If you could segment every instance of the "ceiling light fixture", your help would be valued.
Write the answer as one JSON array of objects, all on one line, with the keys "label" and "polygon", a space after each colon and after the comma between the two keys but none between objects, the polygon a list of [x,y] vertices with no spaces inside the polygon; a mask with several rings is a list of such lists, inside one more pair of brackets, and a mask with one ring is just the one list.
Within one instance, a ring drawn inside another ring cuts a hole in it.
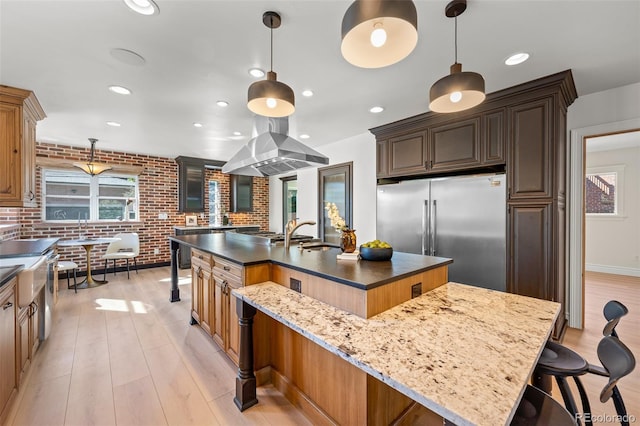
[{"label": "ceiling light fixture", "polygon": [[156,3],[152,0],[124,0],[124,3],[132,10],[140,14],[149,16],[152,15],[159,14],[159,8]]},{"label": "ceiling light fixture", "polygon": [[303,96],[306,97],[312,97],[313,95],[314,94],[312,90],[304,90],[302,93]]},{"label": "ceiling light fixture", "polygon": [[215,103],[220,107],[226,107],[230,104],[228,102],[223,100],[220,100]]},{"label": "ceiling light fixture", "polygon": [[193,125],[194,127],[198,128],[202,128],[203,126],[204,125],[198,122],[194,122]]},{"label": "ceiling light fixture", "polygon": [[263,14],[263,21],[264,25],[270,28],[271,40],[271,65],[270,70],[267,74],[267,79],[252,83],[248,90],[248,108],[256,114],[269,117],[284,117],[293,114],[295,110],[295,98],[293,90],[286,84],[277,81],[277,76],[273,69],[273,29],[280,27],[281,21],[280,15],[272,11],[268,11]]},{"label": "ceiling light fixture", "polygon": [[375,106],[369,109],[371,110],[368,110],[372,113],[379,113],[385,110],[384,109],[384,108],[380,106]]},{"label": "ceiling light fixture", "polygon": [[257,68],[250,68],[248,72],[252,77],[261,78],[265,76],[265,72],[261,69]]},{"label": "ceiling light fixture", "polygon": [[514,54],[510,56],[505,60],[505,64],[509,66],[517,65],[524,62],[528,59],[530,55],[527,53],[523,52],[519,52]]},{"label": "ceiling light fixture", "polygon": [[306,134],[300,134],[299,137],[301,139],[309,139],[310,137],[310,135]]},{"label": "ceiling light fixture", "polygon": [[108,170],[112,169],[112,167],[108,165],[103,163],[99,163],[94,161],[95,149],[95,143],[99,140],[94,138],[89,138],[91,145],[90,154],[90,158],[88,162],[74,162],[73,165],[81,169],[86,173],[92,176],[100,174]]},{"label": "ceiling light fixture", "polygon": [[233,134],[235,136],[240,136],[242,135],[241,132],[237,131],[234,131]]},{"label": "ceiling light fixture", "polygon": [[455,62],[450,68],[450,75],[442,78],[432,85],[430,92],[430,102],[429,107],[431,111],[443,113],[449,113],[461,111],[474,107],[484,101],[485,97],[485,83],[483,78],[480,74],[473,72],[462,72],[462,65],[457,62],[457,17],[463,13],[466,9],[466,0],[454,0],[445,7],[445,16],[455,18]]},{"label": "ceiling light fixture", "polygon": [[380,68],[396,63],[408,56],[416,46],[418,37],[417,26],[417,11],[413,1],[403,0],[355,0],[347,10],[342,21],[342,38],[341,51],[344,58],[353,65],[364,68]]},{"label": "ceiling light fixture", "polygon": [[109,90],[114,93],[122,95],[128,95],[132,93],[131,90],[125,87],[116,85],[111,85],[113,86],[109,86]]},{"label": "ceiling light fixture", "polygon": [[118,122],[112,121],[108,121],[105,123],[109,126],[114,127],[121,127],[121,124]]}]

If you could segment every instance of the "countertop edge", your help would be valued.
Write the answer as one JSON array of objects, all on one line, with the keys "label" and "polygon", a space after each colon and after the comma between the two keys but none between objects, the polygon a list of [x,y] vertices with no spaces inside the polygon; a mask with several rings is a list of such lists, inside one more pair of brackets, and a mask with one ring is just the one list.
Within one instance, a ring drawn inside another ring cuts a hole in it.
[{"label": "countertop edge", "polygon": [[0,269],[10,269],[10,271],[7,275],[3,276],[2,277],[0,281],[0,291],[4,290],[4,286],[20,273],[24,268],[24,265],[17,265],[13,266],[1,267]]}]

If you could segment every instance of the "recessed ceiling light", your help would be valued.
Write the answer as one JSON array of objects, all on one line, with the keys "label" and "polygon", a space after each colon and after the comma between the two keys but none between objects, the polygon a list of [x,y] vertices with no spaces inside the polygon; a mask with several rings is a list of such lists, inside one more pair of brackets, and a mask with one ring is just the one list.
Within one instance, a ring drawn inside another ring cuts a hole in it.
[{"label": "recessed ceiling light", "polygon": [[257,78],[261,78],[264,77],[265,73],[262,69],[256,68],[252,68],[248,71],[250,75]]},{"label": "recessed ceiling light", "polygon": [[384,109],[384,108],[380,106],[375,106],[368,110],[372,113],[379,113],[385,110]]},{"label": "recessed ceiling light", "polygon": [[306,97],[310,97],[314,95],[313,91],[309,90],[304,90],[302,93],[302,95]]},{"label": "recessed ceiling light", "polygon": [[202,124],[198,122],[194,122],[193,125],[194,127],[199,128],[203,127],[203,124]]},{"label": "recessed ceiling light", "polygon": [[156,3],[152,0],[124,0],[124,3],[132,10],[140,14],[149,16],[152,15],[159,14],[159,8]]},{"label": "recessed ceiling light", "polygon": [[220,100],[215,103],[220,107],[226,107],[230,104],[228,102],[223,100]]},{"label": "recessed ceiling light", "polygon": [[120,62],[129,65],[137,66],[141,66],[145,64],[145,59],[140,55],[132,51],[126,49],[118,48],[113,48],[110,52],[111,56]]},{"label": "recessed ceiling light", "polygon": [[309,139],[310,137],[310,135],[306,134],[301,134],[299,135],[300,139]]},{"label": "recessed ceiling light", "polygon": [[120,127],[121,125],[120,123],[112,121],[110,121],[106,122],[107,125],[113,127]]},{"label": "recessed ceiling light", "polygon": [[529,57],[529,53],[520,52],[514,54],[510,56],[505,60],[505,64],[511,66],[519,64],[525,62]]},{"label": "recessed ceiling light", "polygon": [[123,95],[128,95],[132,93],[131,90],[125,87],[116,85],[111,85],[113,86],[109,86],[109,90],[115,93]]},{"label": "recessed ceiling light", "polygon": [[233,134],[235,136],[240,136],[242,135],[241,132],[237,131],[234,131]]}]

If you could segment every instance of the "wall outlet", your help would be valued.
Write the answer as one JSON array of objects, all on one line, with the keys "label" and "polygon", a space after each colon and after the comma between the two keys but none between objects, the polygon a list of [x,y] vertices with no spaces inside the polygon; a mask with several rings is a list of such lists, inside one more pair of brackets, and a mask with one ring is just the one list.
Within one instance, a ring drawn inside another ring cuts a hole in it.
[{"label": "wall outlet", "polygon": [[160,254],[160,249],[158,248],[154,248],[154,255],[156,255]]},{"label": "wall outlet", "polygon": [[411,291],[411,298],[419,297],[422,293],[422,286],[421,282],[413,285],[412,284]]},{"label": "wall outlet", "polygon": [[164,220],[168,219],[168,214],[166,213],[159,213],[158,215],[158,219],[162,219]]},{"label": "wall outlet", "polygon": [[301,293],[301,281],[293,278],[290,278],[290,288],[295,291]]}]

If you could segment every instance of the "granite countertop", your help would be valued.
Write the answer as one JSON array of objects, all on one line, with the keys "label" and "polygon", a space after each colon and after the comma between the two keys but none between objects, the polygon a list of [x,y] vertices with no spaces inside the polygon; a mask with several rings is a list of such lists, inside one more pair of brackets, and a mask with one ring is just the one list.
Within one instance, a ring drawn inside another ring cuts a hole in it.
[{"label": "granite countertop", "polygon": [[25,240],[9,240],[0,242],[0,258],[28,256],[38,256],[42,255],[53,247],[58,242],[59,238],[41,238],[43,239]]},{"label": "granite countertop", "polygon": [[225,234],[197,234],[199,235],[170,236],[169,239],[188,246],[205,251],[243,266],[268,262],[277,264],[364,290],[368,290],[411,275],[452,263],[452,259],[396,252],[390,261],[376,262],[362,260],[358,261],[342,260],[337,260],[336,255],[341,253],[340,249],[332,248],[325,250],[302,250],[292,246],[288,251],[282,246],[262,245],[246,242],[227,240]]},{"label": "granite countertop", "polygon": [[8,283],[11,279],[18,275],[18,274],[24,267],[24,265],[15,265],[11,266],[4,266],[0,267],[0,291],[4,285]]},{"label": "granite countertop", "polygon": [[458,425],[504,425],[510,422],[558,314],[560,305],[552,302],[454,283],[444,285],[368,319],[361,318],[271,282],[267,282],[232,290],[234,294],[249,304],[424,406]]}]

